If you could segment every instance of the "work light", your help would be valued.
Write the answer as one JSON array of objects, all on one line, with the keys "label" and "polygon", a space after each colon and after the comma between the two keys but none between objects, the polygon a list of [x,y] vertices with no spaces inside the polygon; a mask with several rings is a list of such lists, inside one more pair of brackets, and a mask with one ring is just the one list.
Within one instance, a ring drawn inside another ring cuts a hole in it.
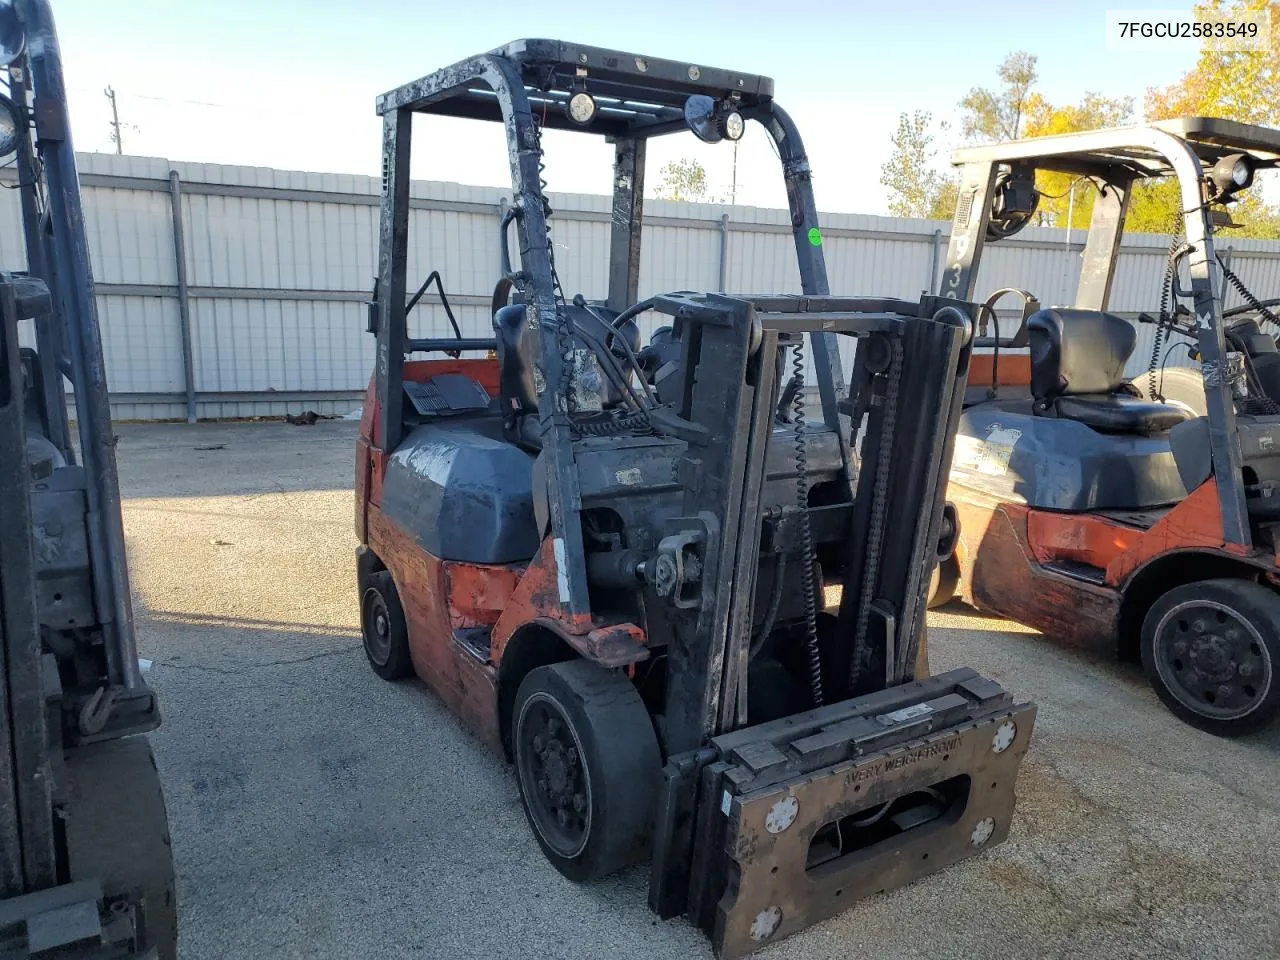
[{"label": "work light", "polygon": [[7,157],[16,152],[19,144],[21,132],[22,116],[20,109],[10,98],[0,95],[0,158]]},{"label": "work light", "polygon": [[1252,158],[1246,154],[1233,154],[1224,156],[1217,161],[1208,175],[1221,195],[1228,195],[1247,188],[1252,183],[1254,168]]},{"label": "work light", "polygon": [[597,107],[593,97],[584,90],[578,90],[571,95],[566,104],[566,115],[571,122],[581,126],[586,126],[592,121],[596,113]]},{"label": "work light", "polygon": [[721,114],[718,119],[717,126],[722,136],[728,140],[735,141],[740,140],[745,131],[745,122],[741,114],[734,110],[730,110]]}]

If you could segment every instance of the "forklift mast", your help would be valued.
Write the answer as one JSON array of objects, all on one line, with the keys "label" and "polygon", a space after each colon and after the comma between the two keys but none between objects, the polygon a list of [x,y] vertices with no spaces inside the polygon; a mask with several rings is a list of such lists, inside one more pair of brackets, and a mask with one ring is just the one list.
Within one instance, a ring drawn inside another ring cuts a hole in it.
[{"label": "forklift mast", "polygon": [[[117,888],[125,875],[172,876],[162,800],[149,747],[142,736],[160,723],[155,697],[142,675],[136,650],[108,394],[79,185],[69,128],[59,47],[48,0],[15,0],[0,4],[0,60],[7,69],[9,96],[0,98],[7,134],[0,152],[15,159],[27,261],[23,269],[0,273],[0,509],[0,953],[109,945],[140,949],[150,940],[166,957],[164,907]],[[74,437],[63,383],[69,382],[75,398]],[[25,320],[34,334],[31,347],[19,345],[19,328]]]},{"label": "forklift mast", "polygon": [[[1242,463],[1233,393],[1239,378],[1229,361],[1221,313],[1222,275],[1214,244],[1214,202],[1231,195],[1214,181],[1217,164],[1245,160],[1251,177],[1255,170],[1275,167],[1280,160],[1280,131],[1214,118],[1182,118],[1137,126],[1098,130],[957,149],[952,162],[960,169],[960,188],[939,294],[966,302],[973,298],[985,242],[1007,238],[1029,222],[1035,206],[1035,171],[1059,172],[1093,181],[1099,188],[1085,245],[1074,307],[1091,310],[1107,310],[1133,187],[1143,180],[1172,176],[1177,181],[1181,211],[1174,228],[1186,242],[1174,252],[1189,274],[1190,290],[1176,289],[1191,301],[1204,379],[1210,446],[1226,543],[1248,550],[1252,542],[1243,484],[1222,479],[1241,477]],[[979,334],[985,332],[988,313],[979,318]]]}]

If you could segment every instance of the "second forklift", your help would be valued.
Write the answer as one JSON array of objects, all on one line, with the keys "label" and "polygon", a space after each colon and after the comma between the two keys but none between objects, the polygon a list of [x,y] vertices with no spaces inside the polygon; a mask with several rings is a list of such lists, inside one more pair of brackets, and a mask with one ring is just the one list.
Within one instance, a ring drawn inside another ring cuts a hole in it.
[{"label": "second forklift", "polygon": [[[1217,735],[1236,736],[1260,730],[1280,715],[1280,362],[1275,336],[1277,301],[1258,299],[1215,250],[1216,233],[1230,224],[1232,204],[1263,170],[1280,163],[1280,131],[1211,118],[1190,118],[962,149],[954,157],[963,177],[941,293],[963,301],[973,296],[984,245],[1014,235],[1036,211],[1036,172],[1066,173],[1098,186],[1074,303],[1042,310],[1034,294],[1014,287],[995,291],[982,309],[975,356],[947,495],[959,511],[961,536],[942,582],[970,602],[1072,643],[1103,646],[1140,659],[1159,698],[1182,720]],[[1179,203],[1157,313],[1137,318],[1155,324],[1154,346],[1146,373],[1131,379],[1124,374],[1137,340],[1135,324],[1108,311],[1126,217],[1135,188],[1161,177],[1176,183]],[[1022,319],[1002,337],[995,305],[1008,295],[1021,301]],[[1226,312],[1221,305],[1227,284],[1246,302]],[[1192,369],[1170,368],[1171,350],[1196,359]]]}]

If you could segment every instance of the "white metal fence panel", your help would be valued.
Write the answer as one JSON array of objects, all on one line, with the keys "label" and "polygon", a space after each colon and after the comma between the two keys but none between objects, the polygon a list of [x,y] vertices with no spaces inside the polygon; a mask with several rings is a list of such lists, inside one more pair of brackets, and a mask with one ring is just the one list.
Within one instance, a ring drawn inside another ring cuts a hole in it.
[{"label": "white metal fence panel", "polygon": [[[178,173],[190,313],[195,407],[200,417],[266,416],[308,409],[348,412],[365,388],[375,352],[364,312],[375,272],[379,181],[375,178],[84,153],[79,160],[114,415],[125,419],[185,417],[186,399],[170,173]],[[647,200],[645,240],[641,254],[640,296],[677,289],[717,290],[747,293],[799,290],[799,278],[787,211]],[[499,216],[510,190],[416,181],[411,188],[409,263],[411,288],[438,270],[464,336],[484,336],[489,328],[488,303],[499,272]],[[842,214],[822,216],[823,248],[833,293],[912,297],[934,286],[944,266],[949,223]],[[1030,289],[1046,305],[1071,301],[1079,273],[1084,232],[1031,228],[1007,242],[987,247],[978,283],[979,296],[1006,284]],[[604,196],[551,194],[554,257],[565,294],[605,295],[611,204]],[[1158,236],[1127,237],[1112,291],[1111,309],[1129,317],[1158,308],[1168,240]],[[1227,239],[1218,244],[1233,269],[1263,298],[1280,289],[1280,242]],[[22,267],[21,227],[15,190],[0,190],[0,263]],[[410,318],[414,336],[447,336],[451,329],[433,291]],[[1129,374],[1140,374],[1149,364],[1153,327],[1141,324]],[[646,336],[661,319],[649,314],[641,324]],[[1012,299],[1001,305],[1013,321]],[[1187,362],[1178,350],[1169,363]]]}]

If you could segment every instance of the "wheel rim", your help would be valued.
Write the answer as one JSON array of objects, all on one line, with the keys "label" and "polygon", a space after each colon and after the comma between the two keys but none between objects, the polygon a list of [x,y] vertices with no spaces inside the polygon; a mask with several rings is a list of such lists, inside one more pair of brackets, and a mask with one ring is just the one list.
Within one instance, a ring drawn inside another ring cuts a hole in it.
[{"label": "wheel rim", "polygon": [[1273,681],[1273,666],[1268,648],[1257,628],[1239,611],[1213,600],[1197,599],[1176,605],[1164,615],[1155,630],[1154,645],[1155,663],[1160,679],[1181,703],[1204,717],[1222,720],[1234,720],[1249,715],[1265,701]]},{"label": "wheel rim", "polygon": [[517,766],[523,795],[535,828],[546,844],[562,857],[571,858],[581,853],[588,841],[591,824],[591,785],[580,741],[562,706],[547,694],[535,693],[523,706],[518,720],[516,740]]},{"label": "wheel rim", "polygon": [[379,666],[385,666],[390,658],[391,646],[390,614],[384,596],[375,588],[369,588],[365,593],[362,604],[363,634],[364,645],[369,659]]}]

